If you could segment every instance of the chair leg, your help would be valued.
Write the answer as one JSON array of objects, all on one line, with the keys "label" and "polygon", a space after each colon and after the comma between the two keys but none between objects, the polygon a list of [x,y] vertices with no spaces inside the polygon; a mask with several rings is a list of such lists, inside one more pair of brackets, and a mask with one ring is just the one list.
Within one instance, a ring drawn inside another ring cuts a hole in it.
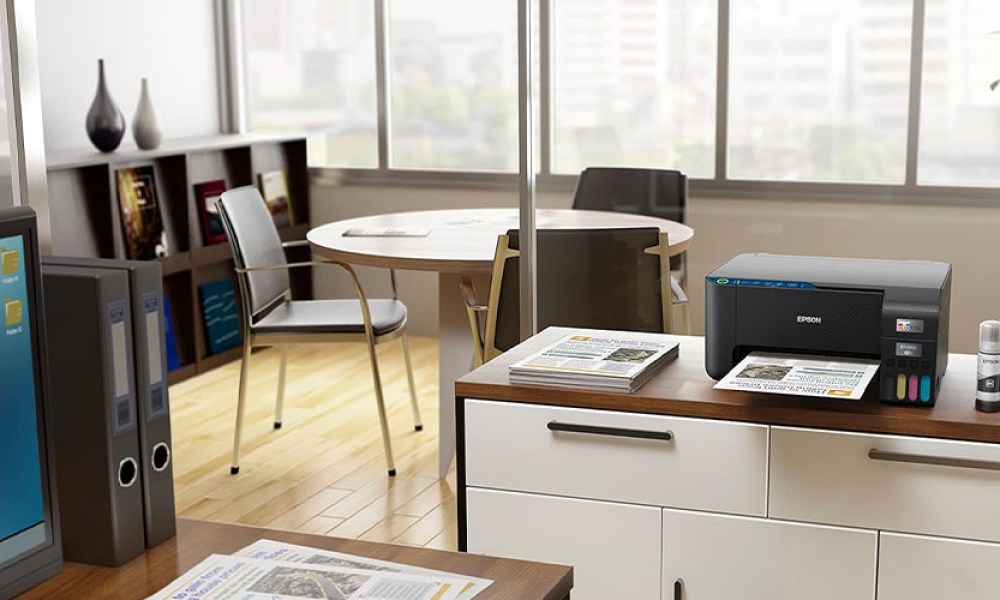
[{"label": "chair leg", "polygon": [[378,367],[376,351],[373,341],[369,340],[368,347],[375,390],[378,414],[379,418],[388,473],[389,477],[394,477],[396,472],[390,437],[384,400],[384,396]]},{"label": "chair leg", "polygon": [[240,465],[240,448],[244,419],[246,399],[246,394],[249,372],[249,366],[251,351],[251,347],[248,341],[244,344],[242,360],[241,359],[239,390],[237,412],[231,468],[231,474],[235,475],[239,473]]},{"label": "chair leg", "polygon": [[401,340],[407,374],[409,391],[414,422],[415,431],[422,431],[423,427],[419,409],[413,372],[409,348],[408,339],[405,333],[401,335]]},{"label": "chair leg", "polygon": [[284,398],[286,378],[287,354],[287,346],[281,346],[280,349],[281,354],[280,361],[276,407],[275,413],[274,428],[279,430],[282,426],[282,419]]}]

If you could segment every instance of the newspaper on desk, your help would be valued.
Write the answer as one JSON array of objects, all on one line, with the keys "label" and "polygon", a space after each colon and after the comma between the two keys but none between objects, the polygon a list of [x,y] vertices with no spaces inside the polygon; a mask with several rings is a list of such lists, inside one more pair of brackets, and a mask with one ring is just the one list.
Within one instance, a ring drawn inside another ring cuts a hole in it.
[{"label": "newspaper on desk", "polygon": [[713,387],[718,389],[843,399],[860,399],[879,367],[879,361],[870,360],[804,356],[783,354],[751,353]]},{"label": "newspaper on desk", "polygon": [[640,387],[667,363],[677,356],[679,345],[675,338],[661,334],[595,330],[585,333],[567,335],[538,352],[514,364],[509,367],[509,380],[513,383],[546,384],[583,387],[590,388],[634,391]]},{"label": "newspaper on desk", "polygon": [[492,580],[465,576],[392,562],[378,560],[360,556],[330,551],[270,540],[262,539],[240,550],[233,555],[261,559],[297,563],[317,564],[338,567],[422,575],[431,577],[460,578],[467,582],[458,598],[462,600],[469,600],[492,584]]},{"label": "newspaper on desk", "polygon": [[302,599],[355,600],[459,600],[470,582],[459,575],[447,577],[435,575],[431,576],[399,572],[370,570],[308,563],[265,560],[239,556],[212,555],[147,600],[291,600]]}]

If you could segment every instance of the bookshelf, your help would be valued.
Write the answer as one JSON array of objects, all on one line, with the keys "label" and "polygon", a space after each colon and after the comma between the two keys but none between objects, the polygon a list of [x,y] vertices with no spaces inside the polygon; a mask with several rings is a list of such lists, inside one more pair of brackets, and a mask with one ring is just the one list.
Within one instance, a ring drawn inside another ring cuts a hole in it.
[{"label": "bookshelf", "polygon": [[[308,173],[305,138],[246,135],[221,135],[169,140],[154,151],[121,150],[108,154],[87,150],[51,153],[47,156],[52,255],[110,258],[127,258],[119,211],[115,173],[120,168],[152,166],[164,226],[170,243],[170,254],[160,260],[163,276],[163,291],[169,297],[181,367],[169,373],[169,383],[175,383],[239,358],[240,348],[209,356],[197,286],[228,277],[239,294],[229,243],[206,244],[203,239],[193,185],[210,180],[225,180],[227,189],[256,184],[258,173],[284,169],[296,224],[278,229],[283,242],[304,239],[310,226]],[[307,268],[290,271],[293,296],[307,299],[312,293],[311,273]],[[289,249],[289,260],[309,260],[309,248]]]}]

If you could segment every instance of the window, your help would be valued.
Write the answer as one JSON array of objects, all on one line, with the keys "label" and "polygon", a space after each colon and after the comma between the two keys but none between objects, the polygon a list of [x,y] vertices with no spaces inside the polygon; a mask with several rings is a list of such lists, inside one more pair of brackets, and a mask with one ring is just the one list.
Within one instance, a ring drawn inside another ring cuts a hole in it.
[{"label": "window", "polygon": [[429,0],[418,2],[389,2],[389,32],[390,165],[397,168],[502,171],[514,171],[517,165],[517,5],[515,0],[491,0],[487,2],[470,2],[466,0]]},{"label": "window", "polygon": [[[989,84],[1000,77],[1000,0],[728,0],[531,0],[548,20],[538,19],[532,36],[535,60],[543,47],[550,51],[544,90],[536,63],[536,133],[545,152],[542,175],[574,175],[590,165],[679,169],[694,179],[713,180],[724,195],[745,181],[806,182],[888,186],[892,194],[938,194],[921,186],[970,186],[958,195],[979,197],[1000,186],[1000,89],[991,92]],[[462,181],[478,181],[478,172],[512,173],[518,166],[517,0],[340,0],[226,0],[242,3],[246,99],[250,129],[260,132],[308,133],[311,166],[377,168],[385,172],[416,170],[473,172]],[[910,82],[916,44],[922,48],[921,82]],[[914,40],[914,15],[924,5],[925,19]],[[378,43],[384,44],[385,63],[376,63]],[[726,81],[719,81],[719,67],[726,65]]]},{"label": "window", "polygon": [[696,177],[710,178],[714,175],[717,41],[717,0],[553,0],[553,80],[552,101],[553,125],[553,171],[576,174],[588,166],[627,166],[677,169]]},{"label": "window", "polygon": [[370,0],[244,0],[242,4],[247,107],[250,129],[256,132],[285,133],[309,133],[308,159],[311,166],[377,167],[374,6]]},{"label": "window", "polygon": [[995,0],[928,0],[923,63],[921,126],[918,177],[919,183],[954,185],[1000,185],[1000,89],[991,92],[988,85],[1000,77],[1000,36],[988,33],[1000,29],[1000,3]]},{"label": "window", "polygon": [[747,179],[885,183],[903,184],[905,177],[913,0],[843,0],[836,2],[788,2],[784,0],[743,0],[731,3],[728,161],[730,178]]}]

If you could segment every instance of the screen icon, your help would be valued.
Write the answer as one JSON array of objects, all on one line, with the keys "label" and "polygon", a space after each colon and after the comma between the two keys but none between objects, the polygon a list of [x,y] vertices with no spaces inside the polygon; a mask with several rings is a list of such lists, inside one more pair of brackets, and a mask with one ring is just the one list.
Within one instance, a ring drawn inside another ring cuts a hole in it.
[{"label": "screen icon", "polygon": [[19,252],[16,250],[10,250],[0,247],[0,274],[5,275],[15,275],[19,269]]},{"label": "screen icon", "polygon": [[21,323],[23,319],[23,304],[21,300],[4,299],[5,322],[7,326],[13,326]]}]

